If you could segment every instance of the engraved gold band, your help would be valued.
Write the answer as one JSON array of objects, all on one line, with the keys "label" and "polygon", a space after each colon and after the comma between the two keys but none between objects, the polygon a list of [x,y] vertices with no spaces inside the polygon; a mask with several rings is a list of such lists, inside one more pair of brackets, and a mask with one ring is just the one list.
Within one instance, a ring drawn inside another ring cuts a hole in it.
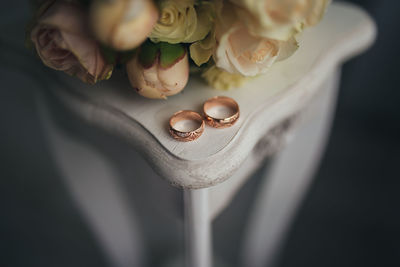
[{"label": "engraved gold band", "polygon": [[[192,141],[196,139],[201,136],[204,130],[204,121],[202,116],[198,113],[193,111],[187,110],[182,110],[173,114],[170,119],[169,124],[169,131],[172,137],[177,140],[183,142]],[[191,120],[199,122],[200,126],[196,129],[192,131],[180,131],[174,128],[174,125],[178,122],[183,120]]]},{"label": "engraved gold band", "polygon": [[[216,96],[209,99],[204,103],[203,108],[203,112],[205,117],[206,123],[210,126],[217,128],[224,128],[232,126],[238,119],[240,115],[239,106],[237,102],[231,98],[230,97],[222,96]],[[228,107],[233,110],[233,114],[231,116],[224,118],[216,118],[207,113],[208,112],[206,111],[215,106],[224,106]]]}]

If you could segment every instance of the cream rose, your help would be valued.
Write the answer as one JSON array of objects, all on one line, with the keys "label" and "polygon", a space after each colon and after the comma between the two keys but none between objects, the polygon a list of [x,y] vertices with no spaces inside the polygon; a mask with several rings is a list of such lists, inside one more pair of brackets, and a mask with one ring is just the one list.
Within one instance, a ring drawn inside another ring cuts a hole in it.
[{"label": "cream rose", "polygon": [[203,39],[209,32],[212,26],[212,18],[211,20],[212,12],[210,3],[204,2],[197,5],[194,4],[194,0],[165,0],[160,2],[160,6],[159,8],[161,13],[158,21],[150,35],[150,39],[154,42],[166,42],[174,44],[177,43],[191,43]]},{"label": "cream rose", "polygon": [[152,0],[93,0],[90,10],[90,18],[91,26],[97,38],[103,43],[118,50],[130,50],[140,45],[148,36],[152,30],[158,18],[158,12]]},{"label": "cream rose", "polygon": [[39,16],[37,21],[30,34],[31,39],[39,56],[42,60],[44,64],[51,68],[63,71],[71,75],[74,75],[83,81],[89,83],[95,83],[96,81],[109,78],[112,72],[113,66],[107,63],[100,50],[98,43],[90,37],[90,33],[87,27],[87,18],[85,12],[81,9],[79,5],[63,1],[46,2],[41,10],[43,11]]},{"label": "cream rose", "polygon": [[237,5],[236,10],[237,14],[241,18],[248,28],[251,34],[268,38],[286,41],[293,37],[296,33],[300,32],[303,26],[311,26],[319,22],[323,15],[330,1],[331,0],[230,0]]},{"label": "cream rose", "polygon": [[187,83],[189,76],[189,65],[187,51],[179,44],[175,45],[164,43],[155,45],[150,42],[146,42],[141,48],[141,51],[134,56],[126,65],[126,68],[130,83],[140,95],[149,98],[163,99],[176,94],[183,90]]}]

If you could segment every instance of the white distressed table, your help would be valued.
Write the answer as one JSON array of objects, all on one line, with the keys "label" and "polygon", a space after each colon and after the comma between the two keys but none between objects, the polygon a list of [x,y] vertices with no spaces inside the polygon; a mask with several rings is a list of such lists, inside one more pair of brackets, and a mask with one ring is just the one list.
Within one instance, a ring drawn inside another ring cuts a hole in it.
[{"label": "white distressed table", "polygon": [[[260,267],[271,263],[294,212],[306,190],[321,155],[331,122],[339,79],[341,62],[365,50],[374,41],[376,29],[373,22],[368,15],[358,8],[345,3],[333,3],[324,19],[318,26],[306,30],[301,38],[299,50],[289,59],[275,64],[267,74],[248,83],[242,88],[229,91],[217,91],[207,87],[199,78],[191,78],[187,88],[180,94],[166,100],[151,100],[140,97],[129,86],[127,78],[117,72],[112,79],[94,86],[87,86],[74,79],[60,74],[57,78],[46,77],[46,88],[38,96],[38,104],[55,159],[61,169],[67,185],[97,237],[112,266],[143,266],[143,248],[140,237],[142,233],[132,210],[115,178],[119,174],[110,165],[109,161],[81,140],[72,138],[60,125],[59,107],[110,135],[110,138],[122,139],[141,154],[132,153],[132,162],[138,170],[133,175],[148,175],[141,170],[148,168],[140,156],[145,158],[148,165],[173,186],[184,189],[184,217],[186,244],[186,267],[212,267],[211,222],[227,205],[246,180],[267,156],[274,155],[273,162],[268,170],[268,177],[259,189],[248,222],[246,235],[242,242],[241,266]],[[193,142],[181,143],[172,139],[167,132],[168,119],[176,110],[187,109],[200,111],[203,101],[215,95],[227,95],[237,100],[241,109],[241,117],[233,127],[221,130],[207,127],[202,137]],[[168,203],[162,192],[155,196],[161,202]],[[143,191],[150,190],[152,186],[138,189]],[[163,181],[152,180],[153,184]]]}]

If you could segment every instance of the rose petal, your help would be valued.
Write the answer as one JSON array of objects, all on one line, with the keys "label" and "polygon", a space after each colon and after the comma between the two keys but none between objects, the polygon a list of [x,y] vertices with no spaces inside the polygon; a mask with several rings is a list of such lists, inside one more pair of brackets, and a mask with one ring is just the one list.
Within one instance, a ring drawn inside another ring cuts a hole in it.
[{"label": "rose petal", "polygon": [[36,26],[32,29],[31,38],[36,47],[38,54],[44,63],[46,65],[57,70],[61,70],[71,75],[75,75],[83,81],[90,83],[94,83],[98,80],[108,78],[112,70],[112,65],[107,64],[100,51],[99,46],[95,40],[91,39],[87,26],[87,18],[80,6],[69,2],[57,1],[46,10],[38,20]]}]

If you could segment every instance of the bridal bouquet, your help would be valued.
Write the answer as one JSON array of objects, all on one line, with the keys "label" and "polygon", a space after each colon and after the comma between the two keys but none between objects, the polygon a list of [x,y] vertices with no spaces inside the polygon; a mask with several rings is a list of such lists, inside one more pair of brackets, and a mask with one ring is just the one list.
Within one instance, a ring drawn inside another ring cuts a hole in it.
[{"label": "bridal bouquet", "polygon": [[115,66],[125,66],[130,83],[140,95],[150,98],[165,98],[183,90],[188,81],[190,70],[201,72],[201,76],[212,86],[218,89],[227,89],[240,86],[245,80],[266,72],[273,63],[290,57],[298,47],[296,36],[306,27],[314,25],[321,19],[330,0],[135,0],[47,0],[38,5],[32,22],[28,28],[28,41],[34,47],[44,64],[51,68],[65,72],[91,84],[110,78]]}]

